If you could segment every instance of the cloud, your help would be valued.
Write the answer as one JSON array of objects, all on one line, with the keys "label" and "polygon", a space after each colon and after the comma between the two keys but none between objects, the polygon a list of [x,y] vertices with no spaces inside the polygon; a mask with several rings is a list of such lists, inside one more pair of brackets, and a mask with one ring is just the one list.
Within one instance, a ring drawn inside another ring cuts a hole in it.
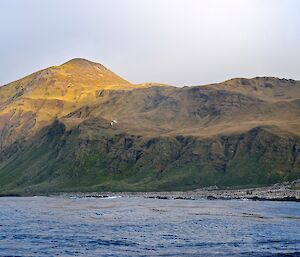
[{"label": "cloud", "polygon": [[82,57],[101,63],[132,82],[154,81],[178,85],[195,85],[216,82],[235,77],[275,76],[299,79],[300,53],[300,32],[299,0],[289,0],[284,1],[276,0],[169,0],[91,0],[87,1],[79,0],[2,0],[0,4],[1,43],[0,54],[0,84],[4,84],[47,66],[56,65],[75,57]]}]

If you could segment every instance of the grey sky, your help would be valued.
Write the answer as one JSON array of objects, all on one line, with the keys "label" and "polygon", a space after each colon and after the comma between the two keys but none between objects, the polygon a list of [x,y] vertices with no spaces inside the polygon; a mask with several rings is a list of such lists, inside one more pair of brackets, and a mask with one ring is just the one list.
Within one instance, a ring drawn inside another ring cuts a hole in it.
[{"label": "grey sky", "polygon": [[294,0],[98,0],[0,0],[0,84],[4,84],[46,67],[60,64],[74,57],[80,57],[99,62],[131,82],[161,82],[180,86],[187,85],[196,85],[217,82],[236,77],[273,76],[300,79],[300,1]]}]

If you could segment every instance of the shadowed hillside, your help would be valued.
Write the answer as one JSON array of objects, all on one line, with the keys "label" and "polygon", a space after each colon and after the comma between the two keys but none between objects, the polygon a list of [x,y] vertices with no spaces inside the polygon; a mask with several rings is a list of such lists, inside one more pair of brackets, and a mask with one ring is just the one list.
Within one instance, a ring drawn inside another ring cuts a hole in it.
[{"label": "shadowed hillside", "polygon": [[0,193],[17,192],[23,193],[80,190],[84,191],[107,190],[117,191],[122,190],[182,190],[214,185],[224,186],[258,186],[300,178],[299,144],[300,132],[300,82],[292,80],[264,77],[249,79],[234,79],[217,84],[180,88],[152,83],[134,85],[121,78],[103,66],[83,59],[73,59],[65,64],[40,71],[0,88]]}]

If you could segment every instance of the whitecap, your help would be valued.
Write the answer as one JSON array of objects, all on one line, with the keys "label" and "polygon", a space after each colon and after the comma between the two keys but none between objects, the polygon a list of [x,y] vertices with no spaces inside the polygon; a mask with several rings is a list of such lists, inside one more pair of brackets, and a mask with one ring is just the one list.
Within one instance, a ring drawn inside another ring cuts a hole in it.
[{"label": "whitecap", "polygon": [[121,198],[123,196],[108,196],[110,197],[106,197],[106,199],[112,199]]}]

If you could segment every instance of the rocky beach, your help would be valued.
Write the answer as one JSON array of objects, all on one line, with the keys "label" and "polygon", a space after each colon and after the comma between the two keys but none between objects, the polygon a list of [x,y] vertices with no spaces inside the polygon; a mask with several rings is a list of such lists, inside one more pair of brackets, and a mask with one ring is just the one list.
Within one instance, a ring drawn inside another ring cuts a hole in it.
[{"label": "rocky beach", "polygon": [[300,202],[300,180],[295,180],[295,181],[276,184],[271,186],[256,188],[232,189],[219,189],[216,187],[209,187],[195,190],[191,191],[181,191],[159,192],[105,192],[75,193],[77,192],[69,193],[63,193],[59,196],[68,197],[107,198],[110,197],[135,196],[147,198],[166,199],[171,199],[194,200],[203,198],[205,199],[212,200],[223,199],[221,200],[241,199],[245,199],[257,201],[289,201]]}]

